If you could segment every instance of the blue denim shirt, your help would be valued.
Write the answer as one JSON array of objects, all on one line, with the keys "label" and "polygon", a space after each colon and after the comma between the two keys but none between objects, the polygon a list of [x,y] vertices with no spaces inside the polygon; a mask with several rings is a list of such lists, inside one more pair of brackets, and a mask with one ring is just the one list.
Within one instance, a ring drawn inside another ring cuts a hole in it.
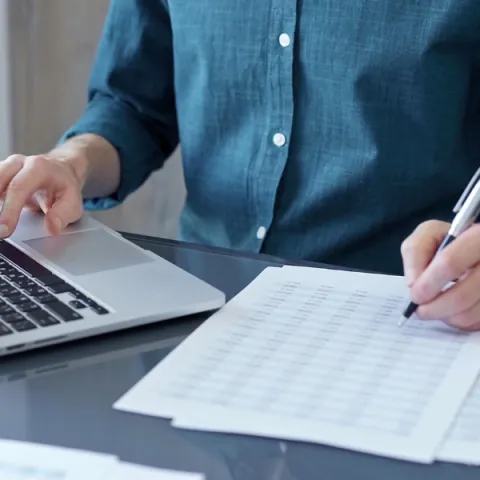
[{"label": "blue denim shirt", "polygon": [[188,195],[180,224],[183,240],[299,259],[306,259],[400,274],[401,270],[400,243],[419,222],[432,218],[449,219],[452,207],[480,161],[480,1],[474,0],[272,0],[113,0],[89,83],[88,109],[63,138],[90,131],[109,139],[121,156],[122,176],[119,189],[111,198],[89,199],[87,208],[108,208],[122,201],[145,181],[152,171],[161,167],[177,144],[181,144]]}]

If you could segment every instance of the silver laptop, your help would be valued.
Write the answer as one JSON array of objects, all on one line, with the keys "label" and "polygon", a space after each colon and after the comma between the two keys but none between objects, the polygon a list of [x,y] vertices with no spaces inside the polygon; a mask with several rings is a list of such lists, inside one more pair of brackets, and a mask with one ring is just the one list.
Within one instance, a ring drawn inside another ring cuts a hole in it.
[{"label": "silver laptop", "polygon": [[14,234],[7,240],[0,240],[0,356],[159,321],[217,309],[225,303],[224,293],[160,257],[128,241],[87,214],[77,223],[68,227],[60,236],[49,236],[44,227],[42,215],[24,211]]}]

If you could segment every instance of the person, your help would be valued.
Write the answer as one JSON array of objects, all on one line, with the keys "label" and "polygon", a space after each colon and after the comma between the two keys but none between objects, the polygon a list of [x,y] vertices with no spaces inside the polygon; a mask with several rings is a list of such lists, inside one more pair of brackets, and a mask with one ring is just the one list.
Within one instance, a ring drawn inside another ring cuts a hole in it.
[{"label": "person", "polygon": [[[137,189],[181,144],[187,197],[181,220],[181,238],[186,241],[280,256],[291,260],[306,259],[359,269],[405,275],[413,300],[420,304],[417,314],[422,319],[440,319],[460,329],[480,329],[480,227],[473,226],[438,256],[433,255],[448,228],[452,208],[478,165],[480,154],[480,3],[476,0],[438,0],[434,2],[405,2],[401,0],[354,0],[342,5],[332,0],[286,0],[225,2],[221,0],[112,0],[90,79],[87,109],[50,152],[34,156],[12,155],[0,165],[0,179],[4,202],[0,218],[0,234],[6,238],[14,231],[23,207],[36,208],[35,192],[44,191],[47,200],[46,227],[57,235],[66,225],[77,220],[85,210],[112,208]],[[441,293],[443,286],[457,277],[461,278],[452,289]]]}]

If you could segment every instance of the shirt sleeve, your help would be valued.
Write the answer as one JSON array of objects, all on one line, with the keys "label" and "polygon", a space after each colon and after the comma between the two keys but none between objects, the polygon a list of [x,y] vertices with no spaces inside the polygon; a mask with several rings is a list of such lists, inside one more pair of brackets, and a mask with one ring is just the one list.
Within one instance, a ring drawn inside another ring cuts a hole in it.
[{"label": "shirt sleeve", "polygon": [[131,193],[141,186],[154,170],[159,169],[178,145],[178,131],[175,106],[173,78],[173,56],[172,35],[168,11],[163,0],[112,0],[98,48],[88,86],[88,104],[82,116],[63,136],[60,143],[78,134],[93,133],[102,136],[116,148],[121,161],[121,178],[118,190],[108,198],[85,199],[85,208],[90,210],[110,208],[120,203]]}]

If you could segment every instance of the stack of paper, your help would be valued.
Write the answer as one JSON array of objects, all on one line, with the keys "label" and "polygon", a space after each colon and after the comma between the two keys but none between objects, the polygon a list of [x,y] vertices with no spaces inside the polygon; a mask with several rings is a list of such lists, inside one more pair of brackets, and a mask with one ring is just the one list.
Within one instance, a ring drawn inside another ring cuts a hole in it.
[{"label": "stack of paper", "polygon": [[439,459],[475,463],[480,461],[480,386],[466,402],[480,370],[480,338],[478,334],[464,334],[449,328],[440,322],[424,322],[412,320],[400,329],[398,321],[409,298],[403,279],[398,277],[294,267],[272,268],[267,269],[251,284],[205,323],[115,404],[115,408],[132,412],[170,418],[176,427],[264,436],[320,443],[373,454],[426,463]]},{"label": "stack of paper", "polygon": [[203,475],[169,471],[120,462],[115,456],[101,454],[71,449],[62,448],[46,445],[6,440],[0,440],[0,480],[111,480],[203,480]]}]

